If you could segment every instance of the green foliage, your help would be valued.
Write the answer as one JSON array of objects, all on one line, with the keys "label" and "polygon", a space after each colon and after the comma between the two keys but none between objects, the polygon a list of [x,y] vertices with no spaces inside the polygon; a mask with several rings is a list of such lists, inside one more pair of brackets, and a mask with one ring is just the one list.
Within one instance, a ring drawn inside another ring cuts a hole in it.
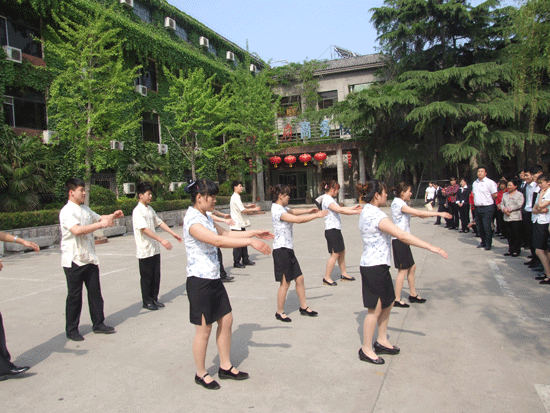
[{"label": "green foliage", "polygon": [[230,196],[232,195],[234,191],[232,185],[232,181],[226,181],[219,185],[218,202],[220,196]]},{"label": "green foliage", "polygon": [[[155,196],[160,197],[164,197],[169,187],[170,180],[168,173],[170,166],[169,159],[165,156],[160,154],[155,150],[150,147],[148,152],[139,152],[137,159],[133,159],[131,163],[127,166],[126,174],[129,178],[137,183],[142,182],[148,182],[153,188]],[[149,142],[150,146],[156,146]]]},{"label": "green foliage", "polygon": [[116,203],[116,194],[112,191],[106,188],[96,185],[91,185],[90,196],[90,205],[96,206],[101,205],[112,205]]}]

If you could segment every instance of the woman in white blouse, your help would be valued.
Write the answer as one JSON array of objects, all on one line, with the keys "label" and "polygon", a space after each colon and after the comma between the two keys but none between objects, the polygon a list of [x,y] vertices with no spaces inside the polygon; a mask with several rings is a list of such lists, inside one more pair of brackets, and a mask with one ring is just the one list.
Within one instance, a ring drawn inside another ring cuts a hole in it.
[{"label": "woman in white blouse", "polygon": [[284,306],[288,289],[292,280],[296,282],[296,290],[300,303],[300,314],[306,316],[312,317],[317,316],[317,312],[310,309],[307,304],[305,293],[305,289],[304,278],[299,264],[294,253],[292,227],[294,223],[303,223],[308,222],[316,218],[324,217],[328,214],[328,210],[320,211],[316,208],[306,209],[291,209],[287,207],[290,197],[290,186],[280,184],[271,188],[271,192],[273,203],[271,208],[275,239],[273,243],[273,253],[275,280],[280,283],[277,295],[277,310],[275,315],[276,319],[285,322],[289,322],[293,321],[284,313]]},{"label": "woman in white blouse", "polygon": [[[386,187],[383,182],[375,180],[367,183],[365,198],[366,204],[360,216],[359,228],[363,242],[363,252],[360,264],[360,270],[362,281],[363,304],[368,310],[363,327],[363,345],[359,352],[360,360],[376,364],[383,364],[385,360],[376,354],[387,354],[394,355],[399,353],[400,349],[389,342],[387,336],[387,328],[390,314],[395,298],[395,294],[389,270],[391,253],[390,242],[391,235],[407,244],[427,249],[444,257],[449,257],[443,249],[431,245],[413,236],[409,233],[399,228],[390,221],[385,213],[379,208],[386,205],[387,196]],[[378,337],[374,345],[372,341],[375,329],[378,324]]]},{"label": "woman in white blouse", "polygon": [[[406,276],[409,287],[409,302],[414,303],[423,303],[427,300],[418,296],[415,286],[415,274],[416,266],[412,254],[410,246],[394,237],[392,240],[392,245],[395,267],[398,271],[395,284],[395,292],[396,298],[394,306],[406,308],[410,305],[401,301],[401,294]],[[412,194],[412,185],[401,181],[397,186],[395,190],[395,197],[391,205],[392,217],[393,223],[402,230],[410,233],[410,220],[411,216],[426,218],[436,216],[451,220],[452,215],[446,212],[426,211],[413,208],[407,205],[411,198]]]},{"label": "woman in white blouse", "polygon": [[189,184],[184,190],[191,195],[193,206],[188,209],[184,219],[183,236],[188,260],[186,289],[190,305],[190,320],[196,327],[193,345],[193,352],[196,368],[195,382],[208,389],[214,390],[220,388],[219,384],[210,377],[205,367],[206,350],[213,322],[218,324],[216,338],[219,353],[220,365],[218,373],[220,379],[243,380],[249,378],[248,374],[237,370],[230,362],[231,330],[233,320],[228,296],[220,277],[220,266],[218,258],[217,248],[236,248],[250,246],[266,255],[270,254],[270,249],[264,242],[252,238],[272,239],[274,235],[265,230],[233,232],[225,230],[214,223],[211,216],[206,213],[214,210],[218,188],[211,180],[199,180]]}]

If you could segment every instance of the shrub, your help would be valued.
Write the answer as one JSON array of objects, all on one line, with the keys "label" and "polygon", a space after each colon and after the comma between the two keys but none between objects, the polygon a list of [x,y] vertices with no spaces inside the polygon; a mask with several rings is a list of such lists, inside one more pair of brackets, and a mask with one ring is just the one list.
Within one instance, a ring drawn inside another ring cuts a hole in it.
[{"label": "shrub", "polygon": [[90,196],[90,205],[96,206],[101,205],[112,205],[116,204],[117,199],[116,198],[116,194],[110,190],[97,185],[91,185]]},{"label": "shrub", "polygon": [[217,195],[224,196],[231,196],[233,193],[233,189],[231,185],[232,183],[231,181],[227,181],[219,185],[219,194]]}]

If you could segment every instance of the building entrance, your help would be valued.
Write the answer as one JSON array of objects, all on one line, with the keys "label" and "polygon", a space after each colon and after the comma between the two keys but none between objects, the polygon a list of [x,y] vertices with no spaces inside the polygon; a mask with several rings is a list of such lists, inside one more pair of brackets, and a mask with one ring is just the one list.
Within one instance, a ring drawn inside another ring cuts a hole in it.
[{"label": "building entrance", "polygon": [[278,177],[278,183],[281,184],[290,186],[291,190],[290,199],[289,204],[301,204],[306,203],[306,197],[308,187],[307,182],[307,171],[300,172],[280,173]]}]

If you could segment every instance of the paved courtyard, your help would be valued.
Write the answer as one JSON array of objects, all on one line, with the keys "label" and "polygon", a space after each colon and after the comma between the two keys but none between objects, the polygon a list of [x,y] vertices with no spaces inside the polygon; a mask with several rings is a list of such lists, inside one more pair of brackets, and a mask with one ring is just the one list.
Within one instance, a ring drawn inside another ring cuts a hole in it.
[{"label": "paved courtyard", "polygon": [[[390,340],[401,348],[401,355],[385,356],[386,364],[378,366],[358,361],[365,310],[362,306],[360,282],[339,282],[337,287],[322,286],[327,255],[323,220],[294,226],[295,251],[304,272],[309,306],[320,313],[318,318],[300,317],[298,299],[292,287],[285,308],[293,323],[282,323],[274,318],[277,285],[274,280],[272,258],[249,250],[257,266],[233,270],[231,250],[224,250],[224,265],[236,281],[226,284],[233,308],[232,362],[252,377],[244,382],[220,381],[222,389],[210,392],[194,384],[194,366],[191,349],[194,329],[189,320],[185,283],[186,254],[182,243],[162,253],[161,299],[167,307],[154,312],[142,309],[133,235],[114,238],[97,248],[100,259],[101,278],[107,324],[117,327],[114,335],[93,335],[85,298],[81,320],[82,343],[68,341],[64,333],[65,277],[61,268],[59,246],[39,252],[4,256],[4,269],[0,274],[0,310],[3,314],[9,349],[16,364],[33,366],[25,376],[0,382],[0,413],[25,412],[277,412],[550,412],[550,288],[533,280],[534,274],[523,265],[527,258],[503,258],[507,246],[497,239],[491,252],[474,248],[478,241],[470,234],[459,234],[433,225],[435,219],[412,219],[412,233],[449,251],[449,260],[413,247],[413,252],[417,265],[417,289],[428,303],[393,309],[389,324]],[[358,216],[342,216],[349,274],[359,279],[359,262],[362,246],[357,227]],[[207,358],[207,370],[217,379],[218,360],[214,337],[211,337]],[[270,213],[251,217],[252,228],[272,229]],[[336,266],[332,279],[340,277]]]}]

